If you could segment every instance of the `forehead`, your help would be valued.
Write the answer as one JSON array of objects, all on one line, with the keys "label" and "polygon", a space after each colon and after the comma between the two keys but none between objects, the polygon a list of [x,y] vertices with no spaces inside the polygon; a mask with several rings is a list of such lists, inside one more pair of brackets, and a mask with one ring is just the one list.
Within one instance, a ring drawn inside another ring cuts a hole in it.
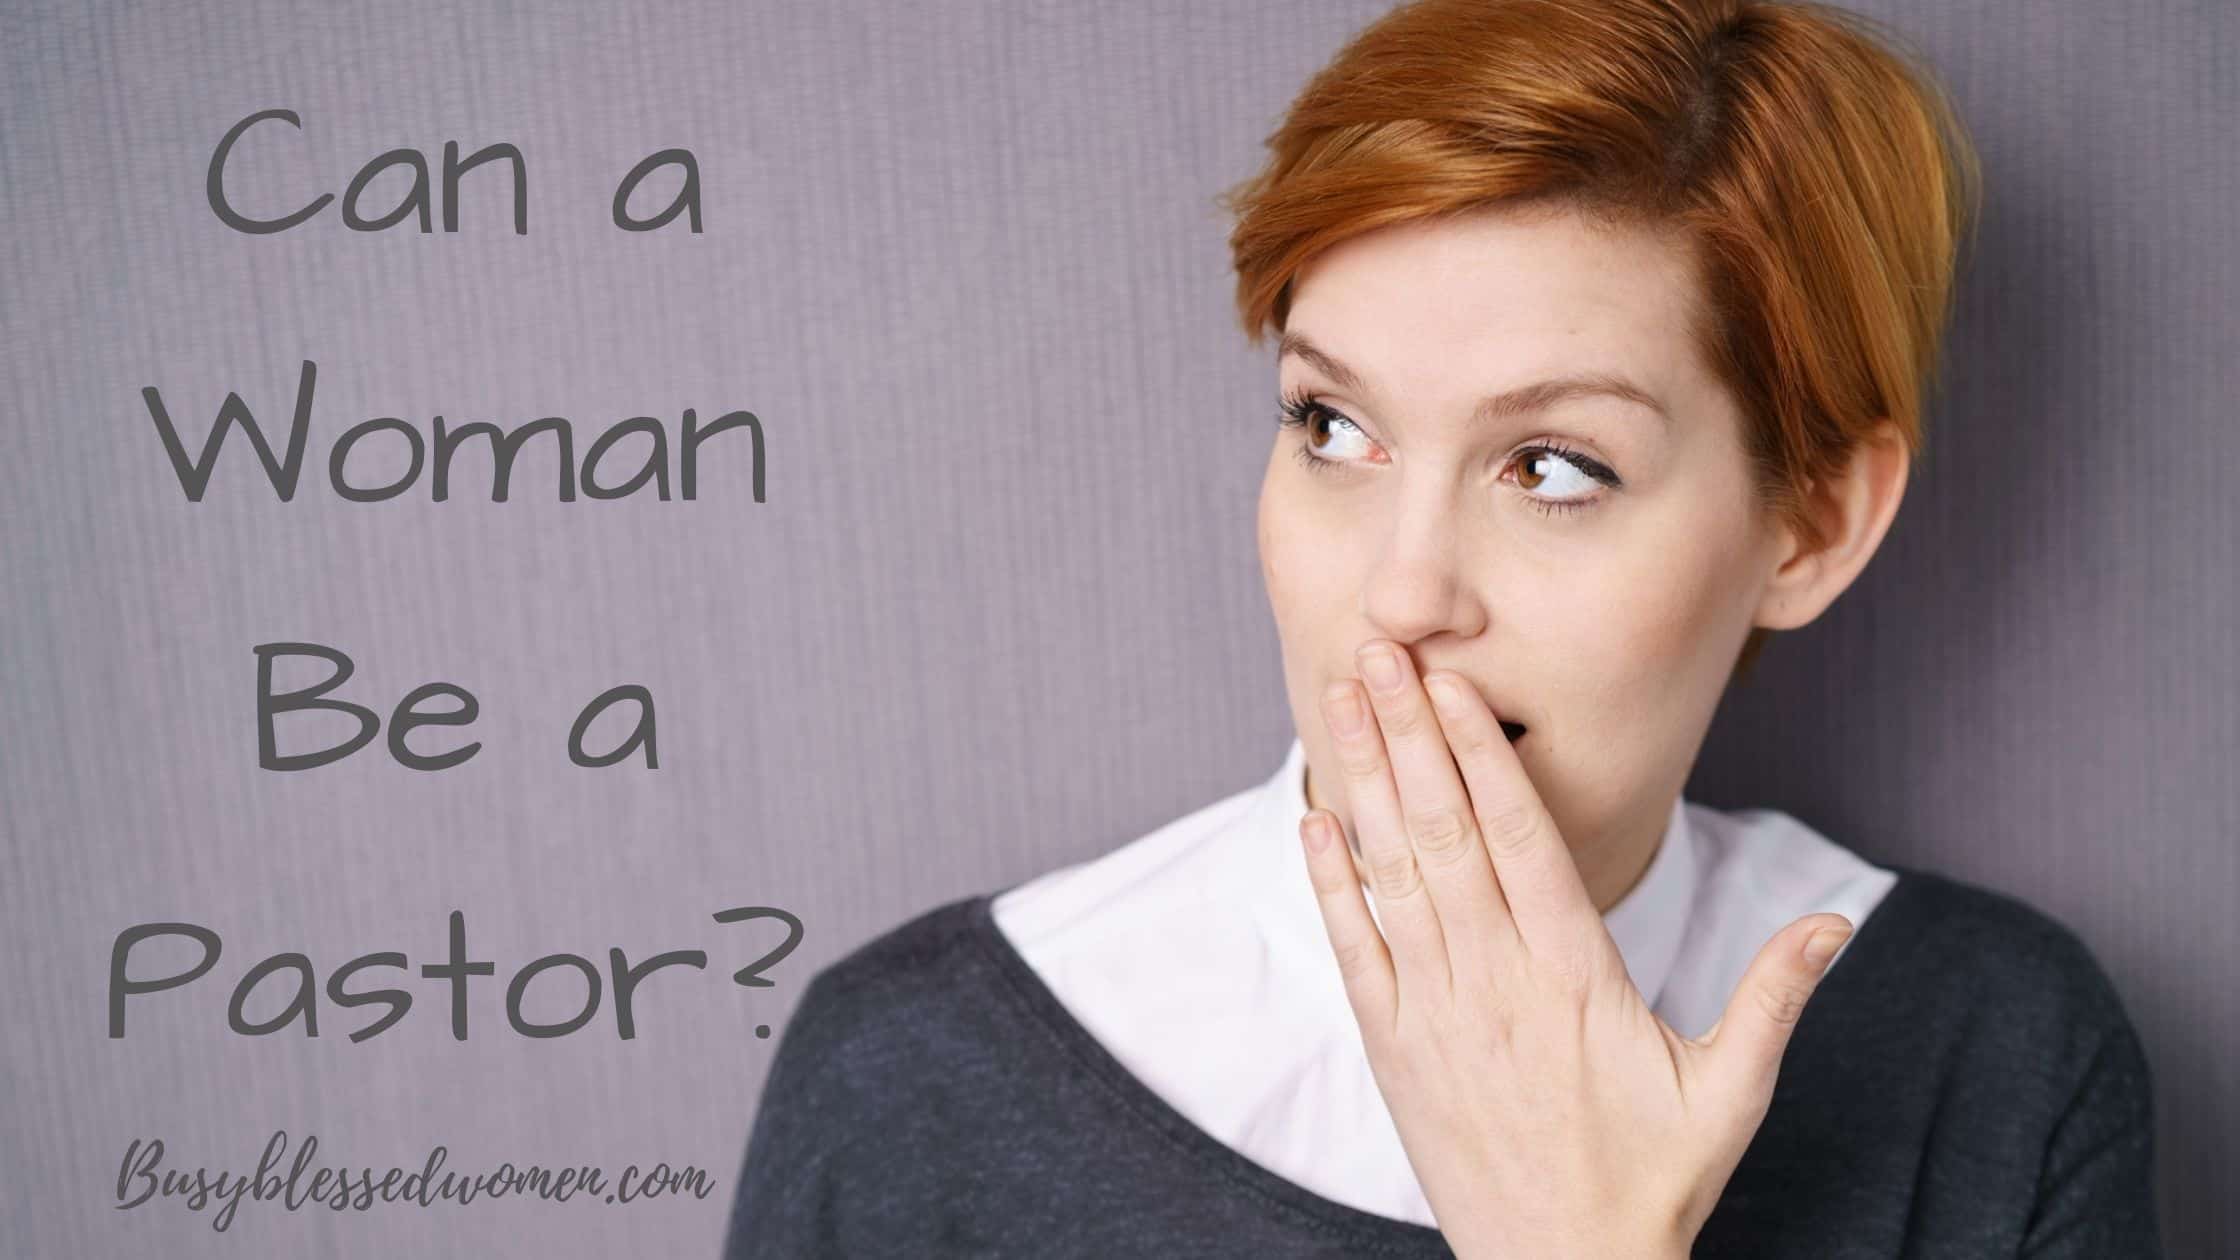
[{"label": "forehead", "polygon": [[1691,254],[1678,234],[1633,223],[1608,223],[1567,208],[1481,209],[1460,217],[1406,223],[1353,237],[1318,256],[1297,281],[1285,326],[1303,332],[1382,389],[1445,379],[1470,390],[1545,372],[1591,368],[1628,374],[1655,388],[1681,387],[1701,369],[1693,336],[1699,284]]}]

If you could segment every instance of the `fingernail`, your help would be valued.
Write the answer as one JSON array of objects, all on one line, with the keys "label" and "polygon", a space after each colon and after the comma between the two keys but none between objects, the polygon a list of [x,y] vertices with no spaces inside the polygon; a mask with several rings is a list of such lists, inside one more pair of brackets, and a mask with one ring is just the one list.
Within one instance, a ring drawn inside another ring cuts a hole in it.
[{"label": "fingernail", "polygon": [[1389,647],[1379,646],[1365,650],[1359,654],[1359,662],[1365,678],[1373,688],[1381,694],[1390,694],[1399,690],[1402,683],[1401,667],[1395,652]]},{"label": "fingernail", "polygon": [[1826,965],[1838,950],[1852,934],[1852,929],[1830,928],[1818,931],[1809,938],[1802,950],[1805,959],[1811,966],[1820,967]]},{"label": "fingernail", "polygon": [[1316,816],[1310,818],[1305,827],[1305,843],[1310,852],[1319,853],[1328,847],[1330,836],[1329,824],[1326,819]]},{"label": "fingernail", "polygon": [[1349,738],[1360,734],[1367,719],[1357,695],[1350,685],[1340,684],[1325,695],[1325,709],[1334,732],[1340,736]]}]

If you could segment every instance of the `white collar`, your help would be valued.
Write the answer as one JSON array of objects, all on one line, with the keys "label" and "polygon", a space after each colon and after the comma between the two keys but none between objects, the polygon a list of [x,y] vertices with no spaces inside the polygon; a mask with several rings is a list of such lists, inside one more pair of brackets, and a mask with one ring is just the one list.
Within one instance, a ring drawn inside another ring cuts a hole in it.
[{"label": "white collar", "polygon": [[[1255,903],[1258,913],[1291,942],[1327,953],[1329,944],[1298,836],[1298,823],[1309,808],[1304,791],[1306,764],[1302,742],[1295,735],[1278,770],[1261,785],[1237,837],[1241,880],[1235,891]],[[1676,794],[1656,853],[1638,883],[1602,916],[1644,1001],[1654,1009],[1671,972],[1695,901],[1699,876],[1698,858],[1684,795]]]}]

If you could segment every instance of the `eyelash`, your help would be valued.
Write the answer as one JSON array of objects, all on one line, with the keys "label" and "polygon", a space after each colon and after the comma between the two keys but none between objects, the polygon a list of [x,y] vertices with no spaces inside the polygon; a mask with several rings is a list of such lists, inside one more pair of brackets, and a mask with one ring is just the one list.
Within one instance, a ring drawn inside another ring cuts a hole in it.
[{"label": "eyelash", "polygon": [[[1518,454],[1548,453],[1564,460],[1592,479],[1606,486],[1615,487],[1623,484],[1613,470],[1582,453],[1552,441],[1541,441],[1522,449]],[[1324,415],[1353,422],[1322,403],[1312,394],[1285,395],[1280,404],[1278,422],[1281,427],[1305,429],[1318,416]],[[1572,514],[1591,506],[1602,497],[1565,501],[1536,498],[1527,493],[1528,502],[1544,515]],[[1322,473],[1334,470],[1342,463],[1313,454],[1307,442],[1302,441],[1294,452],[1300,464],[1312,472]]]}]

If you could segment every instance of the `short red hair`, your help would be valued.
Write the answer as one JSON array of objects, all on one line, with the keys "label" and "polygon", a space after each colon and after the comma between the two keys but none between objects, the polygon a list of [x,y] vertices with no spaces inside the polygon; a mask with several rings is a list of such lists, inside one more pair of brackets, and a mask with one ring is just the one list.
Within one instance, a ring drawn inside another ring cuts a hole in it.
[{"label": "short red hair", "polygon": [[[1379,227],[1508,202],[1557,201],[1600,217],[1678,227],[1695,250],[1706,288],[1698,335],[1707,361],[1740,402],[1760,502],[1815,548],[1825,541],[1808,506],[1813,484],[1842,467],[1875,423],[1886,416],[1918,459],[1924,396],[1936,376],[1939,338],[1949,310],[1959,242],[1978,206],[1978,159],[1942,88],[1900,41],[1859,15],[1822,5],[1751,0],[1413,0],[1361,30],[1302,90],[1270,137],[1264,169],[1219,199],[1237,218],[1230,240],[1246,337],[1259,346],[1266,325],[1283,330],[1295,278],[1318,254],[1347,238]],[[1745,670],[1771,632],[1754,627],[1735,665]]]}]

